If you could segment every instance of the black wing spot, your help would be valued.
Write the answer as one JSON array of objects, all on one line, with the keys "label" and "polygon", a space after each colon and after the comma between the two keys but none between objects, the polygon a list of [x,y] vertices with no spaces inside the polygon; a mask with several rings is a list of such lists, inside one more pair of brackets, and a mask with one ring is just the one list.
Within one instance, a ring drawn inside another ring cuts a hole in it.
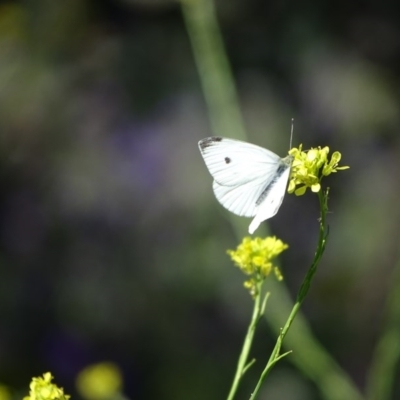
[{"label": "black wing spot", "polygon": [[232,160],[228,157],[225,157],[225,160],[226,164],[229,164],[231,161]]},{"label": "black wing spot", "polygon": [[222,141],[223,139],[222,137],[212,136],[214,137],[209,137],[204,139],[199,142],[199,145],[202,150],[213,145],[213,143]]}]

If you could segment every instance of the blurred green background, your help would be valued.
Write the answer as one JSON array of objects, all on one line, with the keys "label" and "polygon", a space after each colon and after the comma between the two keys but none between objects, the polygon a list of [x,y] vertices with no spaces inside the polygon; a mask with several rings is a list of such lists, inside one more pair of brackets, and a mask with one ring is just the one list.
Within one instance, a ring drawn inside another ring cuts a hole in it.
[{"label": "blurred green background", "polygon": [[[124,374],[124,394],[131,399],[224,399],[227,395],[252,307],[250,296],[242,286],[243,278],[225,253],[245,236],[250,219],[232,217],[214,199],[210,177],[197,148],[197,141],[213,133],[180,2],[165,0],[30,0],[0,2],[0,381],[16,391],[27,392],[30,379],[50,369],[59,385],[79,399],[73,384],[78,373],[89,364],[106,360],[118,363]],[[331,189],[329,242],[323,261],[302,309],[316,337],[363,392],[374,351],[383,327],[385,304],[393,283],[393,272],[398,258],[400,209],[399,88],[400,48],[399,5],[394,2],[216,0],[216,12],[238,94],[248,140],[284,156],[288,149],[291,117],[295,118],[294,146],[328,146],[342,153],[342,164],[352,168],[326,179]],[[270,231],[291,246],[281,259],[285,283],[294,298],[314,253],[318,231],[318,203],[315,195],[286,196],[279,213],[269,222]],[[312,400],[325,399],[312,380],[285,358],[271,374],[259,399]],[[252,354],[258,361],[245,378],[239,398],[247,399],[277,336],[262,320]],[[400,371],[396,372],[393,400],[400,398]],[[266,312],[275,313],[273,301]]]}]

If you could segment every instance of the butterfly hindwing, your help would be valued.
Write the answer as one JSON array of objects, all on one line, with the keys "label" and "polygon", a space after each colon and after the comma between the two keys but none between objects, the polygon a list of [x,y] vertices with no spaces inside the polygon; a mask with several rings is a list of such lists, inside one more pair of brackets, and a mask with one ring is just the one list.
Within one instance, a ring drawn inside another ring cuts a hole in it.
[{"label": "butterfly hindwing", "polygon": [[275,179],[271,183],[267,190],[267,192],[258,206],[256,210],[255,218],[254,218],[249,227],[249,233],[253,234],[256,229],[257,229],[261,222],[266,220],[274,216],[278,211],[281,205],[286,191],[287,183],[289,178],[290,172],[290,168],[292,159],[291,158],[282,160],[287,163],[281,163],[281,174]]}]

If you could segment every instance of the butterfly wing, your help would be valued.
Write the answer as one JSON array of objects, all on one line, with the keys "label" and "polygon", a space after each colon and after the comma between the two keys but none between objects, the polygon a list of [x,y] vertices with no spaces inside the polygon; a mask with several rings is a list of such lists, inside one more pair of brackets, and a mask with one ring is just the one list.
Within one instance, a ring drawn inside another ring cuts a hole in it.
[{"label": "butterfly wing", "polygon": [[216,197],[221,204],[230,211],[238,215],[250,217],[256,215],[259,211],[260,206],[266,197],[266,191],[271,183],[274,179],[282,163],[282,159],[272,152],[255,145],[236,140],[219,137],[210,137],[200,141],[199,144],[200,151],[209,170],[214,179],[213,188]]},{"label": "butterfly wing", "polygon": [[272,152],[261,147],[245,142],[237,140],[220,137],[209,137],[199,141],[199,148],[205,162],[211,174],[217,183],[224,186],[234,186],[247,183],[261,177],[265,181],[272,179],[281,158]]}]

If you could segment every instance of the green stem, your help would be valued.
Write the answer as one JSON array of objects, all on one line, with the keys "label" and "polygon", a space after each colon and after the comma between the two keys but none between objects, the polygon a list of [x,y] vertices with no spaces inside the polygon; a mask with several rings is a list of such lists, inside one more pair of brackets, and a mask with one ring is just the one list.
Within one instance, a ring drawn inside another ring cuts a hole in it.
[{"label": "green stem", "polygon": [[277,341],[266,366],[262,372],[255,388],[249,400],[255,400],[264,381],[269,374],[273,367],[278,361],[290,352],[282,354],[280,353],[283,341],[290,328],[295,317],[299,310],[301,305],[305,298],[309,289],[312,279],[317,269],[320,260],[324,252],[328,233],[328,228],[326,224],[327,203],[329,189],[325,193],[319,192],[320,214],[320,225],[317,249],[312,263],[304,279],[300,289],[295,303],[285,324],[278,337]]},{"label": "green stem", "polygon": [[[293,327],[289,333],[285,338],[285,347],[293,350],[292,356],[287,359],[296,366],[303,375],[313,381],[318,388],[321,394],[321,399],[330,400],[362,400],[363,397],[358,388],[347,374],[320,343],[314,335],[306,319],[300,309],[297,314]],[[264,314],[272,330],[279,335],[284,324],[283,316],[289,315],[293,306],[293,302],[287,289],[282,283],[273,280],[269,280],[268,285],[268,290],[273,294],[271,307],[275,311]]]},{"label": "green stem", "polygon": [[296,303],[302,303],[304,299],[307,294],[313,277],[317,269],[320,260],[324,252],[327,238],[329,232],[329,228],[326,224],[326,214],[328,210],[327,204],[329,193],[329,188],[327,188],[326,192],[319,191],[318,195],[320,206],[320,222],[318,243],[316,252],[312,263],[310,267],[302,284],[298,294]]},{"label": "green stem", "polygon": [[251,348],[252,343],[256,327],[263,313],[265,308],[266,302],[269,296],[269,293],[266,294],[264,299],[262,302],[261,299],[262,295],[261,290],[263,281],[262,281],[257,284],[257,292],[254,299],[254,303],[252,315],[250,324],[248,328],[239,358],[236,371],[231,388],[228,395],[227,400],[232,400],[236,393],[240,381],[244,374],[253,363],[253,361],[247,363],[249,352]]},{"label": "green stem", "polygon": [[233,77],[224,46],[217,19],[213,0],[181,0],[183,16],[189,36],[194,56],[210,118],[212,129],[215,135],[228,136],[245,140],[246,136]]},{"label": "green stem", "polygon": [[386,325],[376,347],[372,360],[371,366],[368,374],[367,385],[367,400],[387,400],[391,398],[391,393],[396,371],[396,366],[400,357],[400,259],[396,265],[392,280],[393,284],[387,301],[386,310]]}]

